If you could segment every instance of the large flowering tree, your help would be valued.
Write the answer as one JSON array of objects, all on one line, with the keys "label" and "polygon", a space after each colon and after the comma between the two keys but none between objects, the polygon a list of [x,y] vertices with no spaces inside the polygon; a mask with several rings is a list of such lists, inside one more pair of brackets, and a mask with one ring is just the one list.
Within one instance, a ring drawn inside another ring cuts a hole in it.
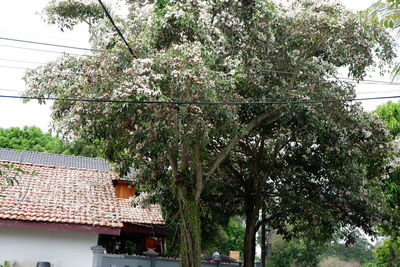
[{"label": "large flowering tree", "polygon": [[[389,40],[379,27],[370,25],[338,4],[310,1],[299,1],[287,7],[277,6],[269,1],[234,0],[228,1],[218,0],[208,1],[202,0],[180,1],[165,0],[149,1],[127,1],[129,13],[126,19],[117,21],[133,50],[133,55],[129,53],[109,22],[99,12],[95,2],[63,1],[52,1],[47,10],[50,23],[57,23],[62,29],[71,27],[79,22],[89,23],[93,50],[93,55],[80,57],[68,55],[26,74],[26,81],[29,88],[27,95],[38,97],[87,98],[103,100],[198,101],[219,102],[322,99],[327,100],[342,99],[355,96],[352,87],[333,78],[339,67],[347,67],[352,78],[362,79],[368,67],[374,63],[374,57],[388,62],[393,56]],[[133,165],[141,169],[140,176],[155,184],[167,177],[180,209],[181,245],[182,266],[199,266],[201,250],[199,211],[204,183],[214,177],[222,162],[236,145],[249,136],[274,138],[279,135],[274,132],[278,123],[296,115],[299,105],[225,105],[117,103],[73,101],[55,101],[52,107],[55,127],[68,136],[102,140],[106,156],[126,170]],[[343,105],[331,105],[332,112],[343,113],[343,118],[361,115],[359,106]],[[309,123],[324,123],[316,119]],[[320,108],[325,104],[316,104]]]}]

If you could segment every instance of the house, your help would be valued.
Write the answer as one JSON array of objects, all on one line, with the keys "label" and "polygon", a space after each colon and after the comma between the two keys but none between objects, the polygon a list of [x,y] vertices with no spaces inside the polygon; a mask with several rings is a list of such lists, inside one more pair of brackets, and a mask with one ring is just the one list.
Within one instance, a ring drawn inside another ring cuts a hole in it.
[{"label": "house", "polygon": [[109,164],[104,160],[100,159],[24,151],[18,151],[0,148],[0,163],[12,163],[17,167],[29,172],[36,171],[36,175],[30,175],[24,174],[18,177],[18,184],[7,188],[1,192],[0,203],[0,264],[7,260],[13,262],[15,266],[35,266],[38,261],[49,261],[53,267],[83,267],[92,266],[93,253],[89,248],[99,244],[113,250],[118,243],[118,249],[123,251],[127,246],[136,253],[141,254],[146,248],[146,238],[151,237],[162,240],[166,234],[165,224],[158,205],[150,205],[146,208],[139,206],[135,207],[131,205],[131,201],[135,196],[135,186],[120,178],[116,172],[111,171]]}]

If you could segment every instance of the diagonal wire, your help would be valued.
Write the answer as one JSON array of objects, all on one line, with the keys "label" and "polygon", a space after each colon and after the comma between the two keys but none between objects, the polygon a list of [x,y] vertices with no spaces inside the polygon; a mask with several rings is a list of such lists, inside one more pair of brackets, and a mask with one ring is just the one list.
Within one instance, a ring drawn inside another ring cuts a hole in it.
[{"label": "diagonal wire", "polygon": [[102,7],[106,15],[114,27],[118,34],[121,38],[134,58],[136,58],[136,57],[132,49],[124,37],[122,33],[115,23],[113,19],[105,6],[101,0],[98,0],[98,1]]}]

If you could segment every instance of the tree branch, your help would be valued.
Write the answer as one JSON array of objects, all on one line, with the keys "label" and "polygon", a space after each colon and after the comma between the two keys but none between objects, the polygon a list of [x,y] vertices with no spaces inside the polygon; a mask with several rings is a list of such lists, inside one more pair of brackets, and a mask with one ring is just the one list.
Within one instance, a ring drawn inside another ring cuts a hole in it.
[{"label": "tree branch", "polygon": [[293,90],[294,90],[294,83],[297,79],[300,73],[301,68],[302,68],[311,55],[313,55],[315,51],[319,48],[321,43],[325,41],[329,37],[326,35],[324,36],[318,36],[320,37],[316,39],[318,40],[306,50],[299,56],[300,59],[297,65],[297,66],[293,72],[293,75],[289,83],[289,86],[287,86]]},{"label": "tree branch", "polygon": [[256,225],[255,231],[257,232],[259,229],[263,224],[264,223],[268,223],[272,217],[266,217],[265,219],[259,220],[258,221]]},{"label": "tree branch", "polygon": [[[223,160],[227,157],[228,154],[238,142],[257,126],[263,121],[270,117],[275,113],[271,113],[271,111],[267,111],[258,116],[245,127],[244,131],[242,131],[231,139],[226,146],[217,156],[214,162],[211,166],[211,167],[204,175],[207,177],[211,176],[219,166]],[[276,117],[273,118],[272,117],[270,123],[276,120],[278,118]],[[277,110],[281,109],[283,106],[282,104],[281,106],[277,108]]]},{"label": "tree branch", "polygon": [[187,143],[185,141],[182,145],[182,149],[180,157],[180,167],[177,167],[182,171],[186,169],[188,165],[188,153],[189,147]]},{"label": "tree branch", "polygon": [[170,164],[172,169],[172,173],[175,180],[176,175],[177,177],[178,172],[178,168],[176,158],[175,158],[171,149],[168,149],[167,153]]},{"label": "tree branch", "polygon": [[195,167],[195,174],[196,172],[195,179],[195,199],[197,202],[200,198],[203,188],[203,171],[202,164],[200,156],[200,147],[197,143],[193,148],[193,152]]}]

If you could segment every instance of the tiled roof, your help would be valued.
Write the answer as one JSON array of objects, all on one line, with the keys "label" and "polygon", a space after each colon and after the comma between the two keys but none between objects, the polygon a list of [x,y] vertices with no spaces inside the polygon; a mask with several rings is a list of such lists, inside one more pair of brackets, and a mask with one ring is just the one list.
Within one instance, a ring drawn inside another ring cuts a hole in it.
[{"label": "tiled roof", "polygon": [[109,164],[106,160],[102,159],[85,157],[81,157],[65,155],[45,153],[40,152],[28,151],[17,151],[12,149],[0,148],[0,160],[3,160],[12,162],[25,163],[40,164],[50,166],[59,166],[77,168],[81,168],[97,170],[110,170]]},{"label": "tiled roof", "polygon": [[148,207],[144,208],[140,206],[135,206],[137,207],[132,206],[132,199],[117,199],[118,206],[121,213],[121,220],[126,223],[141,224],[166,224],[161,214],[161,208],[157,205],[149,205]]},{"label": "tiled roof", "polygon": [[[68,166],[57,166],[47,165],[43,163],[30,162],[16,164],[16,166],[26,171],[36,171],[37,175],[22,175],[18,180],[19,184],[10,187],[0,193],[6,197],[0,199],[0,219],[9,219],[27,221],[68,223],[121,228],[124,222],[138,224],[164,224],[159,206],[152,205],[148,208],[132,207],[129,199],[116,199],[112,180],[119,178],[117,173],[106,170],[102,170],[87,168],[79,168]],[[19,153],[8,150],[0,149],[0,163],[19,162],[15,159],[10,157]],[[34,158],[42,159],[54,154],[34,152]],[[74,162],[82,157],[71,157],[67,162]],[[61,162],[66,162],[65,157],[61,155]],[[56,159],[51,159],[46,162],[55,163]],[[90,167],[95,165],[85,164]]]},{"label": "tiled roof", "polygon": [[29,164],[18,164],[17,166],[26,171],[36,171],[37,175],[32,176],[28,175],[22,175],[18,180],[19,184],[9,187],[1,193],[6,197],[0,198],[0,219],[11,219],[27,221],[71,223],[78,224],[84,224],[96,226],[122,227],[119,212],[116,204],[115,195],[112,184],[112,180],[115,175],[108,171],[102,171],[64,167],[52,167],[43,165]]}]

